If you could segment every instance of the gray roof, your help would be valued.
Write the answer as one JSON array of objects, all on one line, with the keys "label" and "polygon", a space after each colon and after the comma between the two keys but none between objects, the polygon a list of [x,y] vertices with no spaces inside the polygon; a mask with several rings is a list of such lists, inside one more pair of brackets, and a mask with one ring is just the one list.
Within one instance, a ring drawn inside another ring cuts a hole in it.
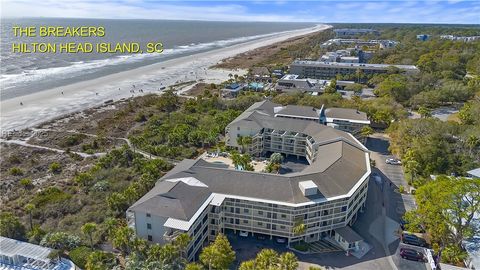
[{"label": "gray roof", "polygon": [[[295,173],[281,175],[257,172],[242,171],[219,167],[200,159],[195,161],[189,160],[182,161],[179,166],[190,166],[189,168],[163,178],[162,180],[179,178],[192,177],[207,185],[209,190],[216,193],[263,199],[291,203],[301,203],[320,198],[328,198],[347,194],[367,171],[365,152],[358,147],[341,140],[334,142],[328,143],[319,147],[319,155],[315,161],[303,171]],[[297,183],[311,179],[318,187],[319,193],[316,197],[305,197],[299,188]]]},{"label": "gray roof", "polygon": [[212,192],[206,187],[193,186],[180,181],[176,182],[164,181],[156,183],[155,187],[136,202],[129,208],[130,210],[139,211],[146,213],[150,213],[158,216],[169,217],[188,221],[205,201]]},{"label": "gray roof", "polygon": [[[363,147],[348,134],[344,132],[318,123],[313,121],[298,119],[294,119],[278,117],[274,117],[274,108],[283,106],[267,100],[265,100],[254,104],[230,123],[237,123],[241,121],[252,121],[257,123],[259,127],[266,128],[303,133],[312,137],[317,142],[329,140],[336,138],[342,138],[360,147]],[[299,116],[305,115],[312,116],[314,115],[313,107],[288,105],[283,107],[289,112]],[[285,113],[282,109],[280,113]]]},{"label": "gray roof", "polygon": [[27,258],[31,258],[37,260],[43,261],[47,263],[50,262],[49,255],[51,253],[52,249],[29,243],[13,239],[0,236],[0,255],[4,255],[9,257],[13,257],[16,255],[20,255]]},{"label": "gray roof", "polygon": [[472,177],[476,177],[480,178],[480,168],[477,168],[469,171],[467,171],[467,174],[471,175]]},{"label": "gray roof", "polygon": [[359,111],[355,109],[341,108],[327,108],[326,110],[325,108],[325,113],[326,117],[333,118],[349,119],[354,120],[368,121],[367,113]]},{"label": "gray roof", "polygon": [[335,229],[335,232],[341,235],[344,240],[350,243],[361,241],[364,239],[359,235],[351,228],[348,226],[344,226],[346,227],[343,227]]},{"label": "gray roof", "polygon": [[288,105],[284,107],[279,111],[275,114],[282,114],[295,116],[314,117],[318,118],[319,116],[319,110],[318,110],[313,107],[307,106]]}]

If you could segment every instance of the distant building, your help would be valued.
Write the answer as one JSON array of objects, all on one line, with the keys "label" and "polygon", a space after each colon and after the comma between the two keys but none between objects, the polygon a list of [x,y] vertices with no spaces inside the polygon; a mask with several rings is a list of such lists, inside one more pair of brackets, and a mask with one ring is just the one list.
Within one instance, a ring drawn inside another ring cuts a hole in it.
[{"label": "distant building", "polygon": [[246,87],[242,84],[236,83],[230,83],[232,84],[228,84],[221,90],[224,96],[227,96],[234,97],[238,95],[240,91],[241,91]]},{"label": "distant building", "polygon": [[[324,93],[325,88],[330,85],[331,81],[329,80],[312,79],[308,78],[301,79],[298,75],[294,74],[287,74],[277,81],[275,88],[277,91],[288,92],[294,92],[296,91],[314,93]],[[353,81],[337,81],[337,88],[342,89],[349,85],[355,84]]]},{"label": "distant building", "polygon": [[374,46],[378,46],[378,48],[382,49],[395,47],[398,43],[397,41],[389,40],[373,40],[351,39],[347,39],[337,38],[335,39],[331,39],[323,43],[323,44],[320,46],[325,48],[329,47],[333,45],[344,45],[365,46],[372,47]]},{"label": "distant building", "polygon": [[328,62],[304,60],[295,60],[290,67],[290,73],[297,74],[302,78],[326,79],[335,78],[337,74],[346,75],[356,74],[360,70],[364,75],[385,73],[392,67],[397,68],[406,73],[415,73],[419,72],[418,68],[413,65],[400,65],[378,64],[343,63],[335,62]]},{"label": "distant building", "polygon": [[440,37],[441,39],[445,39],[455,41],[471,42],[473,41],[480,40],[480,36],[463,36],[445,35],[441,35]]},{"label": "distant building", "polygon": [[284,74],[283,70],[277,69],[272,71],[272,75],[273,75],[279,78],[283,76]]},{"label": "distant building", "polygon": [[427,34],[420,34],[416,36],[417,40],[424,41],[425,41],[429,40],[431,36]]},{"label": "distant building", "polygon": [[59,261],[54,259],[50,259],[49,256],[53,250],[49,248],[44,247],[26,242],[0,236],[0,269],[11,270],[53,270],[71,270],[75,269],[75,265],[70,261],[63,258]]},{"label": "distant building", "polygon": [[257,80],[271,80],[270,74],[271,76],[271,74],[268,68],[266,67],[253,67],[249,73],[249,78]]},{"label": "distant building", "polygon": [[320,61],[329,62],[333,62],[352,63],[359,63],[360,59],[358,56],[351,56],[351,51],[347,50],[338,50],[334,52],[327,52],[325,55],[321,56]]},{"label": "distant building", "polygon": [[381,33],[377,30],[371,29],[334,29],[333,31],[335,32],[335,36],[339,38],[353,37],[361,35],[370,34],[378,35]]}]

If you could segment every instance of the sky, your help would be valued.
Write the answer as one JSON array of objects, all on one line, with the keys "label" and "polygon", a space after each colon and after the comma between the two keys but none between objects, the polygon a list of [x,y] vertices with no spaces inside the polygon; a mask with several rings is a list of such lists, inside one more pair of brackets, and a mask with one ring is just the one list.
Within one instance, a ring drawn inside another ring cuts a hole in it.
[{"label": "sky", "polygon": [[141,0],[62,0],[1,0],[1,11],[2,17],[57,17],[80,18],[133,19],[203,20],[218,21],[269,21],[292,22],[323,22],[418,23],[480,24],[480,0],[416,1],[412,0],[406,1],[391,0],[387,1],[358,0],[354,1],[339,0],[335,1],[204,1],[163,1]]}]

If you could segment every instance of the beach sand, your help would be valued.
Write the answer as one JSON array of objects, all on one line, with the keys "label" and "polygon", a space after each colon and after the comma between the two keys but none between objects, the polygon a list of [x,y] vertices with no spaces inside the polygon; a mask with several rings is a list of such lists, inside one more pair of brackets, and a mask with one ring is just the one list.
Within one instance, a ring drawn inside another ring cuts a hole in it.
[{"label": "beach sand", "polygon": [[37,125],[43,122],[71,113],[99,105],[109,100],[117,100],[150,93],[160,93],[163,88],[183,82],[196,81],[202,81],[208,83],[219,83],[228,79],[229,73],[242,75],[246,71],[242,70],[236,71],[220,69],[208,69],[222,60],[253,49],[266,46],[298,36],[328,29],[329,25],[320,25],[310,28],[284,32],[268,37],[206,52],[186,56],[101,77],[39,92],[33,94],[0,101],[1,121],[0,128],[2,133],[12,130],[19,130]]}]

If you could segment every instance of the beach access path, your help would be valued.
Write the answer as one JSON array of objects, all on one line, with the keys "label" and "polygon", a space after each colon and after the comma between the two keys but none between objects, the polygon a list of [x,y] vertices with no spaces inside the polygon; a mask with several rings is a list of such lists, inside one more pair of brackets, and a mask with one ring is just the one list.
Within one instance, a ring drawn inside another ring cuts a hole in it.
[{"label": "beach access path", "polygon": [[227,47],[177,58],[97,78],[47,90],[28,95],[0,101],[1,120],[0,127],[1,131],[18,130],[34,126],[70,113],[76,112],[100,105],[109,100],[118,100],[125,98],[152,93],[159,93],[169,86],[194,80],[209,83],[219,83],[228,79],[229,73],[242,75],[246,71],[240,70],[209,69],[210,67],[225,59],[247,51],[284,41],[297,36],[301,36],[328,29],[330,25],[318,25],[314,27],[296,30],[281,32],[275,35]]}]

